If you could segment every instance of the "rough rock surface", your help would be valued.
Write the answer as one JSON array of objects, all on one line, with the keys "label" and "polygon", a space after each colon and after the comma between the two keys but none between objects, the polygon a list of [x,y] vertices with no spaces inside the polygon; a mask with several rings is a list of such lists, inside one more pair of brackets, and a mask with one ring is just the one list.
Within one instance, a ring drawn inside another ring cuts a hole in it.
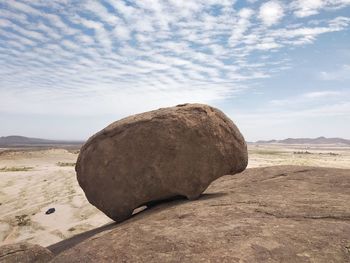
[{"label": "rough rock surface", "polygon": [[38,245],[27,243],[18,243],[14,244],[6,245],[0,247],[0,262],[5,263],[43,263],[47,263],[53,258],[53,254],[47,249]]},{"label": "rough rock surface", "polygon": [[104,231],[64,251],[55,258],[53,262],[218,262],[293,262],[297,263],[308,262],[350,262],[350,170],[293,166],[277,166],[272,167],[249,169],[237,176],[225,176],[214,182],[199,199],[194,201],[178,200],[161,204],[141,212],[122,224],[116,224],[112,230]]},{"label": "rough rock surface", "polygon": [[130,216],[135,208],[160,200],[180,195],[185,196],[189,199],[196,199],[208,186],[215,179],[226,174],[233,174],[243,171],[247,165],[247,147],[243,137],[233,122],[220,111],[207,105],[197,104],[183,104],[175,107],[165,108],[132,116],[113,123],[89,139],[81,150],[76,167],[78,181],[85,193],[88,200],[112,219],[120,221]]}]

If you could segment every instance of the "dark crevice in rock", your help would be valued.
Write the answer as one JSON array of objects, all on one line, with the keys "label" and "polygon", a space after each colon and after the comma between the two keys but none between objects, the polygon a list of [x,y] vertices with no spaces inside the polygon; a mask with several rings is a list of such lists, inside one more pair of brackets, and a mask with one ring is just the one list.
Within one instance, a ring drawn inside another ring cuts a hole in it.
[{"label": "dark crevice in rock", "polygon": [[276,179],[276,178],[288,176],[288,174],[282,173],[280,174],[278,174],[272,177],[266,179],[260,180],[262,181],[266,181]]},{"label": "dark crevice in rock", "polygon": [[301,170],[293,172],[292,173],[294,174],[299,173],[303,173],[308,172],[313,170],[311,169],[303,169],[305,170]]},{"label": "dark crevice in rock", "polygon": [[350,221],[350,216],[338,216],[328,215],[324,216],[312,215],[287,215],[277,214],[265,211],[259,210],[255,210],[255,212],[260,213],[277,218],[293,219],[298,220],[308,219],[315,220],[327,220],[346,221]]},{"label": "dark crevice in rock", "polygon": [[183,103],[185,104],[179,104],[175,106],[177,107],[183,107],[188,105],[190,103]]},{"label": "dark crevice in rock", "polygon": [[0,258],[3,258],[9,256],[7,255],[11,255],[19,252],[24,252],[27,250],[23,249],[21,250],[19,250],[11,251],[5,254],[0,255]]},{"label": "dark crevice in rock", "polygon": [[288,173],[282,173],[272,176],[272,177],[261,180],[261,181],[265,181],[272,180],[277,178],[284,177],[295,174],[301,173],[305,173],[313,170],[309,169],[303,169],[305,170],[300,170]]},{"label": "dark crevice in rock", "polygon": [[345,248],[347,253],[349,253],[350,255],[350,246],[346,246]]},{"label": "dark crevice in rock", "polygon": [[232,206],[232,204],[212,204],[208,206],[214,207],[227,206]]}]

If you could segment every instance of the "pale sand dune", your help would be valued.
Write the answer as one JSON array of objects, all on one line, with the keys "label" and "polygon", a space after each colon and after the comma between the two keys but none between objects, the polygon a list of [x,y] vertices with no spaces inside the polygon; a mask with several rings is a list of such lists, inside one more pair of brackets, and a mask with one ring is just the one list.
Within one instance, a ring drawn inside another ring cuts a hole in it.
[{"label": "pale sand dune", "polygon": [[[58,162],[65,163],[75,163],[78,154],[62,149],[52,150],[30,150],[0,153],[0,169],[6,167],[32,167],[32,170],[24,171],[0,172],[0,245],[21,241],[25,241],[46,246],[78,234],[112,222],[108,217],[88,203],[76,180],[75,172],[73,166],[62,167],[57,165]],[[343,168],[350,168],[350,148],[330,146],[309,146],[271,145],[249,145],[249,167],[257,167],[286,164],[319,166]],[[46,210],[52,207],[56,209],[55,214],[45,215]],[[312,154],[293,154],[298,151],[307,151]],[[330,155],[331,152],[339,155]]]}]

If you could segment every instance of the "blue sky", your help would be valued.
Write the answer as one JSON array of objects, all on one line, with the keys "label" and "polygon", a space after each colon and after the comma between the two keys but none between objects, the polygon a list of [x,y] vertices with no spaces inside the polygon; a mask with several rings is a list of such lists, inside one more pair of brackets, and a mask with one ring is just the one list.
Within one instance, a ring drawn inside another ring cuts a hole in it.
[{"label": "blue sky", "polygon": [[321,136],[350,138],[350,0],[317,0],[265,1],[249,0],[243,1],[221,0],[142,0],[137,1],[117,0],[89,1],[67,0],[27,0],[15,1],[0,0],[0,136],[16,134],[34,137],[61,139],[85,139],[111,122],[131,114],[187,102],[206,103],[220,108],[237,124],[247,140],[295,137],[314,137]]}]

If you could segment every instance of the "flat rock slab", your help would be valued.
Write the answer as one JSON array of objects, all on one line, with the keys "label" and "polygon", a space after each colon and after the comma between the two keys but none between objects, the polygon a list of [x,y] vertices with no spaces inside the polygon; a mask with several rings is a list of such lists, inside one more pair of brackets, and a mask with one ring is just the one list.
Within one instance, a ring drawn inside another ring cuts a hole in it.
[{"label": "flat rock slab", "polygon": [[59,254],[52,262],[226,262],[350,262],[350,170],[293,166],[275,166],[273,167],[249,169],[242,173],[234,176],[225,176],[214,182],[198,200],[194,201],[179,200],[165,203],[144,211],[112,229],[98,234]]},{"label": "flat rock slab", "polygon": [[0,262],[5,263],[44,263],[48,262],[52,259],[54,255],[46,248],[42,247],[38,245],[22,242],[23,243],[18,243],[6,245],[0,247]]}]

